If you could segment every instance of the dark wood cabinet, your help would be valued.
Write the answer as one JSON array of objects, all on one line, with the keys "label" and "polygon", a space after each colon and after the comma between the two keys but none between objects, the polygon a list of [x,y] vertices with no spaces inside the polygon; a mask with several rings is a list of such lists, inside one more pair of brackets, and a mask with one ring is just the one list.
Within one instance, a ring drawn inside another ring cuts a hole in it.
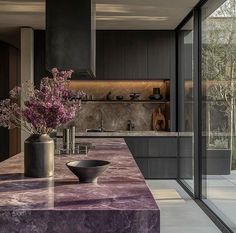
[{"label": "dark wood cabinet", "polygon": [[175,137],[169,137],[167,138],[153,138],[149,139],[149,154],[148,152],[149,157],[177,157],[177,141]]},{"label": "dark wood cabinet", "polygon": [[143,31],[125,31],[125,54],[124,75],[124,79],[139,80],[143,80],[147,79],[147,75],[148,71],[147,70],[148,66],[147,53],[148,50],[147,45],[147,32]]},{"label": "dark wood cabinet", "polygon": [[147,157],[148,155],[148,143],[149,143],[148,139],[144,138],[127,138],[125,139],[127,146],[128,146],[131,153],[136,157]]},{"label": "dark wood cabinet", "polygon": [[[97,30],[96,37],[96,80],[159,80],[167,79],[174,80],[175,76],[175,36],[174,31],[144,30]],[[35,38],[35,57],[34,55],[35,63],[34,70],[35,68],[35,82],[38,83],[42,76],[48,74],[46,69],[45,60],[45,31],[41,30],[36,30],[34,34]],[[91,80],[91,77],[81,76],[77,79]]]},{"label": "dark wood cabinet", "polygon": [[95,70],[96,79],[103,79],[104,77],[104,33],[101,31],[97,31],[96,36],[96,72]]},{"label": "dark wood cabinet", "polygon": [[[104,58],[103,73],[103,79],[101,76],[101,79],[110,80],[120,80],[124,79],[124,68],[125,60],[124,62],[125,55],[124,57],[125,52],[124,33],[123,31],[105,31],[103,34],[103,43],[104,47],[103,54]],[[100,42],[96,44],[99,46]]]},{"label": "dark wood cabinet", "polygon": [[177,158],[153,158],[148,160],[148,170],[149,170],[148,174],[148,178],[155,179],[176,179],[177,175]]},{"label": "dark wood cabinet", "polygon": [[[112,31],[105,30],[107,31],[97,31],[97,79],[114,80],[142,80],[173,79],[175,76],[175,36],[174,31],[167,31],[147,30],[143,31],[135,30],[118,30]],[[98,34],[102,34],[102,36]],[[102,67],[102,71],[100,67]]]},{"label": "dark wood cabinet", "polygon": [[145,178],[150,179],[163,179],[167,178],[172,179],[177,179],[177,160],[178,150],[177,137],[141,137],[137,138],[133,138],[125,138],[126,143],[128,146],[136,162]]},{"label": "dark wood cabinet", "polygon": [[174,32],[170,31],[149,31],[148,46],[148,79],[171,79],[172,77],[173,61],[174,63],[173,57],[174,51],[173,53],[174,47]]},{"label": "dark wood cabinet", "polygon": [[147,159],[137,158],[135,158],[135,160],[141,172],[145,178],[148,177],[149,177],[148,161]]}]

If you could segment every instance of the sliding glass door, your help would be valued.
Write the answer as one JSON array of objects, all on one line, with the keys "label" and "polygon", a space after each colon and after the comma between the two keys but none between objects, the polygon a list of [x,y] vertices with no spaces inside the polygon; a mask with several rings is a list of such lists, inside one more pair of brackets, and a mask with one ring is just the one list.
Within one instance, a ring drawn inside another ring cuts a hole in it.
[{"label": "sliding glass door", "polygon": [[202,93],[202,102],[201,106],[202,116],[202,147],[203,145],[202,157],[203,201],[232,229],[236,232],[236,142],[235,138],[236,120],[236,108],[235,104],[236,92],[236,0],[208,0],[201,8],[201,71]]},{"label": "sliding glass door", "polygon": [[190,17],[184,25],[178,31],[178,111],[179,145],[179,178],[187,187],[192,193],[194,189],[194,159],[193,146],[194,142],[193,125],[193,105],[194,101],[193,90],[193,17]]}]

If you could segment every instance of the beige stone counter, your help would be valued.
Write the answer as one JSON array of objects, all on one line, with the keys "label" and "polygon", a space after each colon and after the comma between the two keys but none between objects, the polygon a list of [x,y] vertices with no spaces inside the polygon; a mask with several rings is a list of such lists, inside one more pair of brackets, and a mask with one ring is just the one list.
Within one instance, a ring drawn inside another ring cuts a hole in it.
[{"label": "beige stone counter", "polygon": [[179,133],[175,132],[166,132],[148,131],[117,131],[115,132],[76,132],[76,137],[122,137],[120,138],[125,137],[177,137]]}]

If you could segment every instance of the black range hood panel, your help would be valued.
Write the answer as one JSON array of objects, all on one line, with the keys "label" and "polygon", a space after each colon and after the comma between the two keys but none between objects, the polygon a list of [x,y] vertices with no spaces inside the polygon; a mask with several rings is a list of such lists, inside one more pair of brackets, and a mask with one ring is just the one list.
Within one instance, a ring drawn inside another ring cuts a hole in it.
[{"label": "black range hood panel", "polygon": [[95,44],[96,39],[95,36],[95,5],[94,1],[86,0],[46,0],[46,68],[49,70],[55,67],[64,70],[73,69],[75,72],[73,76],[75,77],[84,76],[95,76],[95,52],[96,51]]}]

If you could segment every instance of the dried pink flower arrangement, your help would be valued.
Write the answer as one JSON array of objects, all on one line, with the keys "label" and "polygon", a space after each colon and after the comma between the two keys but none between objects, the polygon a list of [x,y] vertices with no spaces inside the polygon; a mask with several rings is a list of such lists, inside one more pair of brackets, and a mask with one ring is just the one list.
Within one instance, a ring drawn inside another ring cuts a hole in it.
[{"label": "dried pink flower arrangement", "polygon": [[[46,134],[50,133],[55,129],[71,121],[75,118],[77,108],[80,107],[80,100],[85,94],[80,91],[74,91],[69,89],[69,80],[73,72],[72,70],[66,71],[59,71],[56,67],[51,70],[52,78],[46,77],[41,80],[40,86],[38,89],[28,82],[20,87],[17,86],[10,91],[10,98],[0,101],[0,126],[9,128],[9,129],[17,127],[22,129],[27,132],[33,134]],[[22,96],[23,98],[20,107],[19,103]]]}]

